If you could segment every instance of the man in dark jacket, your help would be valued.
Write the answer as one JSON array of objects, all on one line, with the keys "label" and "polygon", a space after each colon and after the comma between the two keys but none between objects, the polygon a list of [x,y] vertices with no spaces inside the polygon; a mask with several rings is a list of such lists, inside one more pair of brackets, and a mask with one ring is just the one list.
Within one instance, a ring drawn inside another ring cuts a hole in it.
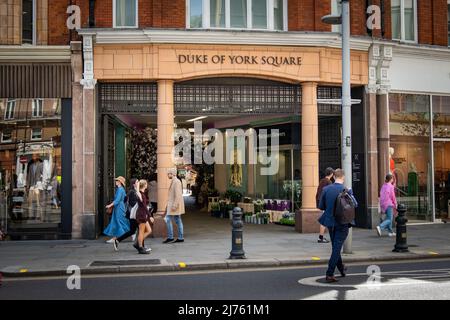
[{"label": "man in dark jacket", "polygon": [[[332,253],[330,258],[326,275],[326,282],[338,282],[334,275],[336,266],[344,278],[346,269],[342,261],[341,254],[341,250],[348,235],[350,224],[341,224],[337,223],[334,217],[334,212],[337,196],[344,190],[345,172],[341,169],[336,169],[334,175],[335,179],[335,183],[324,188],[320,199],[319,209],[324,210],[324,213],[319,220],[320,224],[328,228],[330,235],[332,246]],[[352,191],[350,189],[348,194],[352,195]]]},{"label": "man in dark jacket", "polygon": [[[318,209],[322,192],[325,187],[331,184],[332,184],[332,179],[334,174],[334,170],[330,167],[328,167],[325,171],[325,177],[321,180],[317,189],[316,196],[316,206]],[[318,243],[329,243],[329,242],[324,236],[326,230],[326,226],[320,225],[320,227]]]}]

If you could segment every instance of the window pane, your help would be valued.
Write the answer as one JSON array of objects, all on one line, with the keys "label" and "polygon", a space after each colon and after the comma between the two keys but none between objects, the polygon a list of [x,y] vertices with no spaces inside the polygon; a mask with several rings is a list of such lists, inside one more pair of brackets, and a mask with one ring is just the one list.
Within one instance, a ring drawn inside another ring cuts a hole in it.
[{"label": "window pane", "polygon": [[225,0],[211,0],[210,5],[210,25],[211,27],[224,28],[225,26]]},{"label": "window pane", "polygon": [[408,209],[408,221],[428,220],[432,220],[431,203],[431,169],[432,171],[430,152],[430,117],[429,108],[430,97],[425,95],[393,94],[389,94],[389,118],[390,148],[389,167],[390,171],[394,176],[398,202],[407,205]]},{"label": "window pane", "polygon": [[252,18],[253,28],[262,29],[266,29],[267,27],[267,1],[265,0],[253,0],[252,3]]},{"label": "window pane", "polygon": [[[0,225],[6,232],[20,229],[35,233],[40,236],[52,231],[55,225],[61,223],[61,161],[62,157],[61,140],[61,116],[49,113],[44,122],[39,118],[32,118],[32,99],[13,99],[0,98],[0,105],[7,107],[15,104],[16,108],[15,117],[17,124],[4,121],[0,121],[0,139],[13,142],[2,142],[0,150]],[[43,99],[43,105],[51,106],[60,99]],[[39,129],[34,136],[40,140],[32,140],[32,129]],[[6,202],[9,206],[3,206]],[[0,120],[4,119],[2,114]]]},{"label": "window pane", "polygon": [[22,3],[22,43],[32,44],[33,40],[33,1],[31,0],[23,0]]},{"label": "window pane", "polygon": [[392,38],[395,39],[401,39],[401,16],[400,12],[401,8],[400,0],[392,0],[391,3],[391,14],[392,34]]},{"label": "window pane", "polygon": [[448,5],[448,46],[450,46],[450,2]]},{"label": "window pane", "polygon": [[202,0],[190,0],[190,27],[193,28],[201,28],[202,26]]},{"label": "window pane", "polygon": [[247,28],[247,5],[246,0],[230,0],[230,3],[231,27],[238,28]]},{"label": "window pane", "polygon": [[283,30],[284,28],[284,23],[283,10],[284,12],[283,4],[283,0],[274,0],[274,29],[277,30]]},{"label": "window pane", "polygon": [[135,26],[136,24],[136,0],[116,0],[116,26]]},{"label": "window pane", "polygon": [[404,0],[404,5],[405,13],[404,11],[405,23],[405,40],[415,41],[415,30],[414,19],[415,15],[414,8],[414,1],[412,0]]}]

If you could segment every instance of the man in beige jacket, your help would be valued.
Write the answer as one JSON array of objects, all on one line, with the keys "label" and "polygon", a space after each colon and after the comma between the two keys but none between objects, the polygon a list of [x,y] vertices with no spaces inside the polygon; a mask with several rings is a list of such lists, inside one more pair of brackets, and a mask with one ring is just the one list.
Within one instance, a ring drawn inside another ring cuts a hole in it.
[{"label": "man in beige jacket", "polygon": [[[177,168],[173,168],[168,170],[168,177],[171,181],[170,183],[168,200],[166,212],[165,220],[167,227],[167,239],[162,243],[175,243],[184,242],[183,231],[183,225],[181,215],[185,213],[185,210],[183,196],[182,185],[181,181],[177,177]],[[178,238],[174,241],[173,234],[173,228],[172,223],[173,219],[177,225],[178,229]]]}]

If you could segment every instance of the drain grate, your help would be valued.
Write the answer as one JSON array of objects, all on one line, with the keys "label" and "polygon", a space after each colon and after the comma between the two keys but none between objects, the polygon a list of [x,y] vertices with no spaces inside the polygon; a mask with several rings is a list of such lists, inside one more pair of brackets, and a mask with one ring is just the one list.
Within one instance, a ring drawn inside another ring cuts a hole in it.
[{"label": "drain grate", "polygon": [[131,266],[152,265],[156,265],[161,264],[161,263],[160,259],[149,259],[145,260],[117,260],[93,261],[89,266],[93,267],[96,266]]}]

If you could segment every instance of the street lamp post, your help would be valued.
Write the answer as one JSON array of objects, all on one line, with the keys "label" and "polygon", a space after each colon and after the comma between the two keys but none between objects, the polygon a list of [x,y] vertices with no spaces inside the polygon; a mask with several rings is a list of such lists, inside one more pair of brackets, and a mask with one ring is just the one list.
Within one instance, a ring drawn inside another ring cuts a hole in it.
[{"label": "street lamp post", "polygon": [[[330,15],[322,17],[322,22],[329,24],[342,24],[342,109],[342,147],[341,154],[342,166],[346,175],[345,182],[345,187],[349,189],[352,187],[352,171],[351,128],[351,107],[352,103],[351,98],[350,75],[351,70],[350,69],[350,23],[349,0],[342,0],[342,14],[339,16]],[[352,253],[352,229],[350,228],[348,237],[344,244],[344,253]]]}]

